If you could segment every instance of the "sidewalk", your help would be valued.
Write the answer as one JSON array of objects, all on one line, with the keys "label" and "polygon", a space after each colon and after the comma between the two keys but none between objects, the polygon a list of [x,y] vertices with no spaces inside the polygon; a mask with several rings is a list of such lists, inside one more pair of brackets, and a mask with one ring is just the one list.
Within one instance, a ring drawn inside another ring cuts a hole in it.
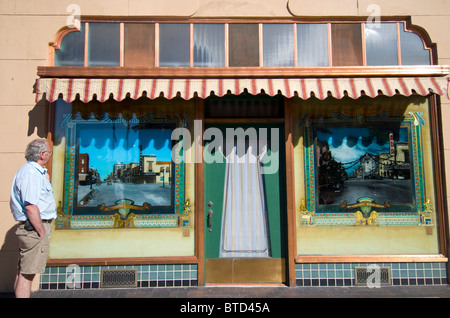
[{"label": "sidewalk", "polygon": [[235,287],[222,286],[206,287],[150,288],[128,289],[107,289],[73,290],[38,291],[32,292],[32,298],[225,298],[229,299],[260,298],[268,299],[273,298],[450,298],[450,285],[440,285],[438,286],[393,286],[370,289],[366,287],[291,287],[280,286],[268,287],[249,286]]}]

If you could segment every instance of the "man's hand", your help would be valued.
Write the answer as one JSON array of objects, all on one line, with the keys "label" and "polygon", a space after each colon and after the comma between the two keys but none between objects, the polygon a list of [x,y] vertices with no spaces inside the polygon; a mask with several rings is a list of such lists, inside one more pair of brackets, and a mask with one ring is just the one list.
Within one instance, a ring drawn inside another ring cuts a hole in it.
[{"label": "man's hand", "polygon": [[26,205],[25,208],[28,218],[30,222],[31,223],[38,234],[41,239],[45,234],[45,229],[41,220],[39,208],[35,205]]}]

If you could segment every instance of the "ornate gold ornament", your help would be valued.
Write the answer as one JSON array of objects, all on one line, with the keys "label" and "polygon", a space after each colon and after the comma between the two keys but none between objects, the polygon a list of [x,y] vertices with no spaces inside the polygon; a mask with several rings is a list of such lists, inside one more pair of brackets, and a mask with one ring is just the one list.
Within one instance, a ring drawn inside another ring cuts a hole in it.
[{"label": "ornate gold ornament", "polygon": [[184,204],[183,207],[183,211],[181,215],[180,216],[180,220],[179,224],[182,229],[183,237],[189,237],[190,235],[190,227],[191,229],[190,222],[190,218],[191,208],[190,201],[191,200],[187,199]]},{"label": "ornate gold ornament", "polygon": [[428,198],[426,202],[424,204],[424,210],[420,212],[419,213],[419,225],[424,226],[433,226],[433,219],[432,214],[433,216],[432,204],[430,198]]},{"label": "ornate gold ornament", "polygon": [[127,227],[134,228],[135,226],[134,220],[136,215],[134,213],[130,213],[130,210],[141,210],[139,211],[148,210],[151,204],[145,203],[141,206],[134,205],[134,201],[127,199],[122,199],[117,201],[116,200],[116,205],[107,207],[104,203],[98,206],[98,209],[102,211],[111,211],[118,210],[118,213],[113,214],[114,225],[113,223],[113,228],[122,228]]},{"label": "ornate gold ornament", "polygon": [[364,225],[374,225],[378,226],[377,218],[378,212],[376,211],[372,211],[373,208],[386,208],[390,206],[390,203],[386,201],[384,205],[374,203],[374,199],[367,197],[363,197],[358,199],[356,204],[348,205],[346,201],[342,205],[343,208],[353,209],[354,208],[361,208],[355,212],[356,220],[355,226]]},{"label": "ornate gold ornament", "polygon": [[311,212],[307,210],[305,202],[305,198],[301,200],[300,211],[300,226],[313,226],[314,224],[313,218],[314,214],[314,212]]}]

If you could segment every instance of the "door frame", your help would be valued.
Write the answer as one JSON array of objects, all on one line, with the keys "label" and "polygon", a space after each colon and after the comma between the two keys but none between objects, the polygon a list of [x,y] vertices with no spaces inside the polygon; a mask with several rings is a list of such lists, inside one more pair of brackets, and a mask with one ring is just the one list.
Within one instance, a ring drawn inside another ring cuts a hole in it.
[{"label": "door frame", "polygon": [[196,249],[196,253],[198,260],[198,286],[205,286],[205,239],[204,235],[205,231],[204,180],[204,164],[202,159],[204,148],[203,134],[206,123],[212,123],[216,124],[223,123],[283,123],[285,128],[285,155],[286,161],[285,166],[286,184],[286,201],[287,244],[286,259],[286,284],[291,287],[296,285],[295,271],[296,231],[295,223],[294,178],[293,126],[292,103],[290,99],[284,98],[284,118],[265,119],[229,118],[211,118],[205,119],[204,99],[195,98],[196,120],[201,120],[201,135],[194,135],[195,154],[196,158],[195,169],[195,175],[196,181],[195,189],[196,197],[195,201]]}]

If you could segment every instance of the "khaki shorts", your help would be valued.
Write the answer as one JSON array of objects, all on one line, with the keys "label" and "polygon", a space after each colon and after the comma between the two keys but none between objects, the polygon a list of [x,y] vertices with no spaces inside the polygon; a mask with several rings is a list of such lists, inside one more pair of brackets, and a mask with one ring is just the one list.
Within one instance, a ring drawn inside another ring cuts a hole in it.
[{"label": "khaki shorts", "polygon": [[45,233],[44,238],[40,238],[36,231],[28,231],[24,229],[25,224],[21,224],[16,231],[19,243],[19,249],[20,253],[19,257],[18,268],[21,274],[39,274],[44,273],[48,256],[49,246],[49,242],[51,235],[52,227],[51,223],[44,223]]}]

